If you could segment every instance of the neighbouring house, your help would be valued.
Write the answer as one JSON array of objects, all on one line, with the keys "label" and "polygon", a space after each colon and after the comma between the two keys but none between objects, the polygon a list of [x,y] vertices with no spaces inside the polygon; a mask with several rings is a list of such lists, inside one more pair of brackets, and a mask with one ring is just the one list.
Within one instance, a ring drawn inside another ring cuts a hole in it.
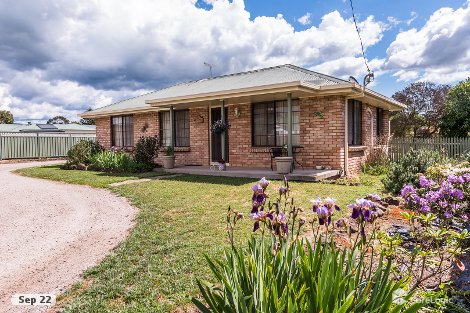
[{"label": "neighbouring house", "polygon": [[[342,170],[348,174],[356,174],[360,169],[360,165],[369,150],[379,146],[386,146],[389,138],[389,112],[403,109],[404,105],[392,99],[354,83],[291,65],[283,65],[183,83],[81,114],[82,118],[95,118],[97,139],[105,147],[132,148],[142,134],[159,135],[163,146],[174,145],[177,165],[208,165],[223,159],[231,166],[252,167],[271,167],[270,148],[289,145],[287,150],[295,150],[296,158],[306,169],[320,165]],[[221,118],[231,125],[229,130],[222,135],[210,133],[210,125]]]},{"label": "neighbouring house", "polygon": [[96,131],[95,125],[66,124],[18,124],[0,124],[0,133],[32,133],[51,134],[55,133],[62,134],[75,134],[90,135],[94,135]]}]

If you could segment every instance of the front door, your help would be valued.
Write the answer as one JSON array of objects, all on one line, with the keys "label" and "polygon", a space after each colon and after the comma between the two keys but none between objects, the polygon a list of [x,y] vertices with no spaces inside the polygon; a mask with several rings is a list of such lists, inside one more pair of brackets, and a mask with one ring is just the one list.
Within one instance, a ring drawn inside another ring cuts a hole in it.
[{"label": "front door", "polygon": [[[226,154],[225,152],[226,157],[225,162],[228,163],[229,161],[229,140],[228,132],[223,132],[225,133],[219,134],[211,133],[211,162],[218,162],[222,160],[222,151],[221,142],[222,136],[225,136],[225,146]],[[217,108],[211,108],[211,126],[215,122],[221,119],[221,107]],[[226,107],[225,110],[225,122],[228,123],[228,112]]]}]

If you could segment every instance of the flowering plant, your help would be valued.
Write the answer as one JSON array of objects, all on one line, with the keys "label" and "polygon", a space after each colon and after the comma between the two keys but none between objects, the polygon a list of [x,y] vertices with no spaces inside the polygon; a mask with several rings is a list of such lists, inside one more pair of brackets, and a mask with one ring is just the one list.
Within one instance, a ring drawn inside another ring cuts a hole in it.
[{"label": "flowering plant", "polygon": [[226,123],[222,120],[217,120],[211,125],[210,129],[212,133],[220,134],[226,131],[226,130],[230,128],[230,125]]},{"label": "flowering plant", "polygon": [[450,175],[439,183],[424,176],[419,176],[419,187],[417,188],[411,185],[406,185],[401,189],[401,194],[405,201],[406,206],[410,209],[425,214],[431,213],[436,215],[441,225],[460,223],[466,225],[469,219],[468,214],[469,209],[468,204],[468,199],[466,196],[470,189],[470,174],[465,174],[461,176]]},{"label": "flowering plant", "polygon": [[[424,176],[419,176],[419,186],[406,185],[401,189],[401,194],[405,201],[405,205],[410,211],[403,213],[404,218],[408,220],[410,224],[412,242],[407,243],[407,249],[400,249],[402,254],[396,258],[398,263],[407,264],[409,270],[404,273],[412,278],[415,283],[411,286],[411,290],[415,289],[426,281],[434,277],[440,277],[440,281],[455,265],[463,270],[464,266],[459,257],[465,250],[465,243],[469,238],[468,232],[466,228],[468,224],[468,192],[470,188],[470,174],[465,174],[460,176],[450,175],[445,179],[435,181]],[[412,268],[419,268],[420,270],[413,272]],[[399,238],[401,242],[404,238]]]},{"label": "flowering plant", "polygon": [[[269,181],[263,178],[251,187],[251,209],[250,216],[253,221],[253,231],[257,233],[261,232],[261,236],[252,236],[247,249],[241,249],[235,246],[233,238],[233,230],[236,224],[244,215],[229,207],[227,215],[227,227],[232,248],[226,251],[224,260],[212,260],[207,258],[211,270],[219,282],[214,284],[198,279],[198,286],[205,303],[193,297],[192,301],[201,312],[393,312],[415,313],[425,304],[419,303],[408,306],[412,293],[401,294],[407,283],[406,279],[394,280],[392,276],[390,259],[385,260],[382,253],[375,264],[367,260],[368,251],[375,249],[372,245],[364,246],[361,240],[356,240],[352,246],[342,249],[338,248],[333,240],[328,240],[328,233],[333,233],[336,224],[347,225],[346,219],[338,219],[335,223],[331,218],[340,208],[335,199],[331,198],[311,200],[315,218],[311,222],[314,232],[319,233],[321,228],[325,236],[319,235],[311,242],[299,238],[300,231],[306,223],[306,218],[301,216],[302,209],[294,205],[287,180],[278,188],[273,200],[268,192]],[[352,210],[360,210],[355,220],[359,223],[372,222],[371,204],[365,204],[367,199],[357,200],[357,206]],[[265,238],[267,232],[269,237]]]}]

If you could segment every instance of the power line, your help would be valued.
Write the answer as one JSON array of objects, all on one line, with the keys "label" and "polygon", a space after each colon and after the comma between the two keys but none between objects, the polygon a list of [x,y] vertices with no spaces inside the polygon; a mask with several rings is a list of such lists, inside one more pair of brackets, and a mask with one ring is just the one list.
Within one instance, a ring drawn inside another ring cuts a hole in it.
[{"label": "power line", "polygon": [[369,67],[367,61],[365,54],[363,42],[361,37],[359,29],[357,23],[354,11],[353,2],[354,1],[350,0],[350,4],[352,12],[352,15],[355,26],[360,42],[361,46],[362,54],[366,68],[369,73],[371,72]]}]

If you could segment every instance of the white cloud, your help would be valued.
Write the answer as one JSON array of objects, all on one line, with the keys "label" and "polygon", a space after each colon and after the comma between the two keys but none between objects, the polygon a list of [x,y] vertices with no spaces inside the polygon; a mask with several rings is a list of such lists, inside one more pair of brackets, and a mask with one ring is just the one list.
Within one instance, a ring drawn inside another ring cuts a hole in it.
[{"label": "white cloud", "polygon": [[305,26],[306,25],[310,25],[311,23],[310,16],[311,18],[311,13],[306,13],[306,14],[296,20],[299,22],[299,23]]},{"label": "white cloud", "polygon": [[387,20],[391,27],[396,26],[402,23],[402,21],[401,21],[395,17],[391,16],[389,16],[388,15]]},{"label": "white cloud", "polygon": [[418,16],[417,12],[412,11],[410,14],[411,17],[406,21],[406,23],[408,26],[411,25],[412,22],[418,18]]},{"label": "white cloud", "polygon": [[[361,50],[352,20],[343,18],[339,12],[334,11],[324,15],[319,25],[312,26],[302,31],[297,31],[280,14],[274,17],[259,16],[253,18],[245,8],[244,0],[206,0],[211,9],[197,8],[194,0],[156,1],[152,0],[120,1],[46,0],[39,2],[4,0],[0,4],[0,79],[0,83],[6,84],[8,92],[1,91],[0,106],[10,106],[15,115],[23,119],[33,116],[48,116],[58,113],[76,119],[76,113],[84,110],[90,106],[107,104],[142,91],[159,88],[181,81],[209,76],[203,61],[212,64],[215,75],[267,66],[290,63],[312,67],[328,64],[323,67],[326,73],[357,72],[359,65],[348,65],[349,61],[359,64],[355,59],[360,56]],[[374,45],[381,40],[386,25],[370,16],[358,23],[366,48]]]},{"label": "white cloud", "polygon": [[454,10],[450,8],[442,8],[433,13],[424,26],[420,29],[413,28],[399,33],[387,50],[387,58],[383,69],[394,71],[399,80],[412,80],[416,79],[432,81],[442,83],[451,83],[468,77],[470,69],[470,16],[469,0],[464,7]]}]

